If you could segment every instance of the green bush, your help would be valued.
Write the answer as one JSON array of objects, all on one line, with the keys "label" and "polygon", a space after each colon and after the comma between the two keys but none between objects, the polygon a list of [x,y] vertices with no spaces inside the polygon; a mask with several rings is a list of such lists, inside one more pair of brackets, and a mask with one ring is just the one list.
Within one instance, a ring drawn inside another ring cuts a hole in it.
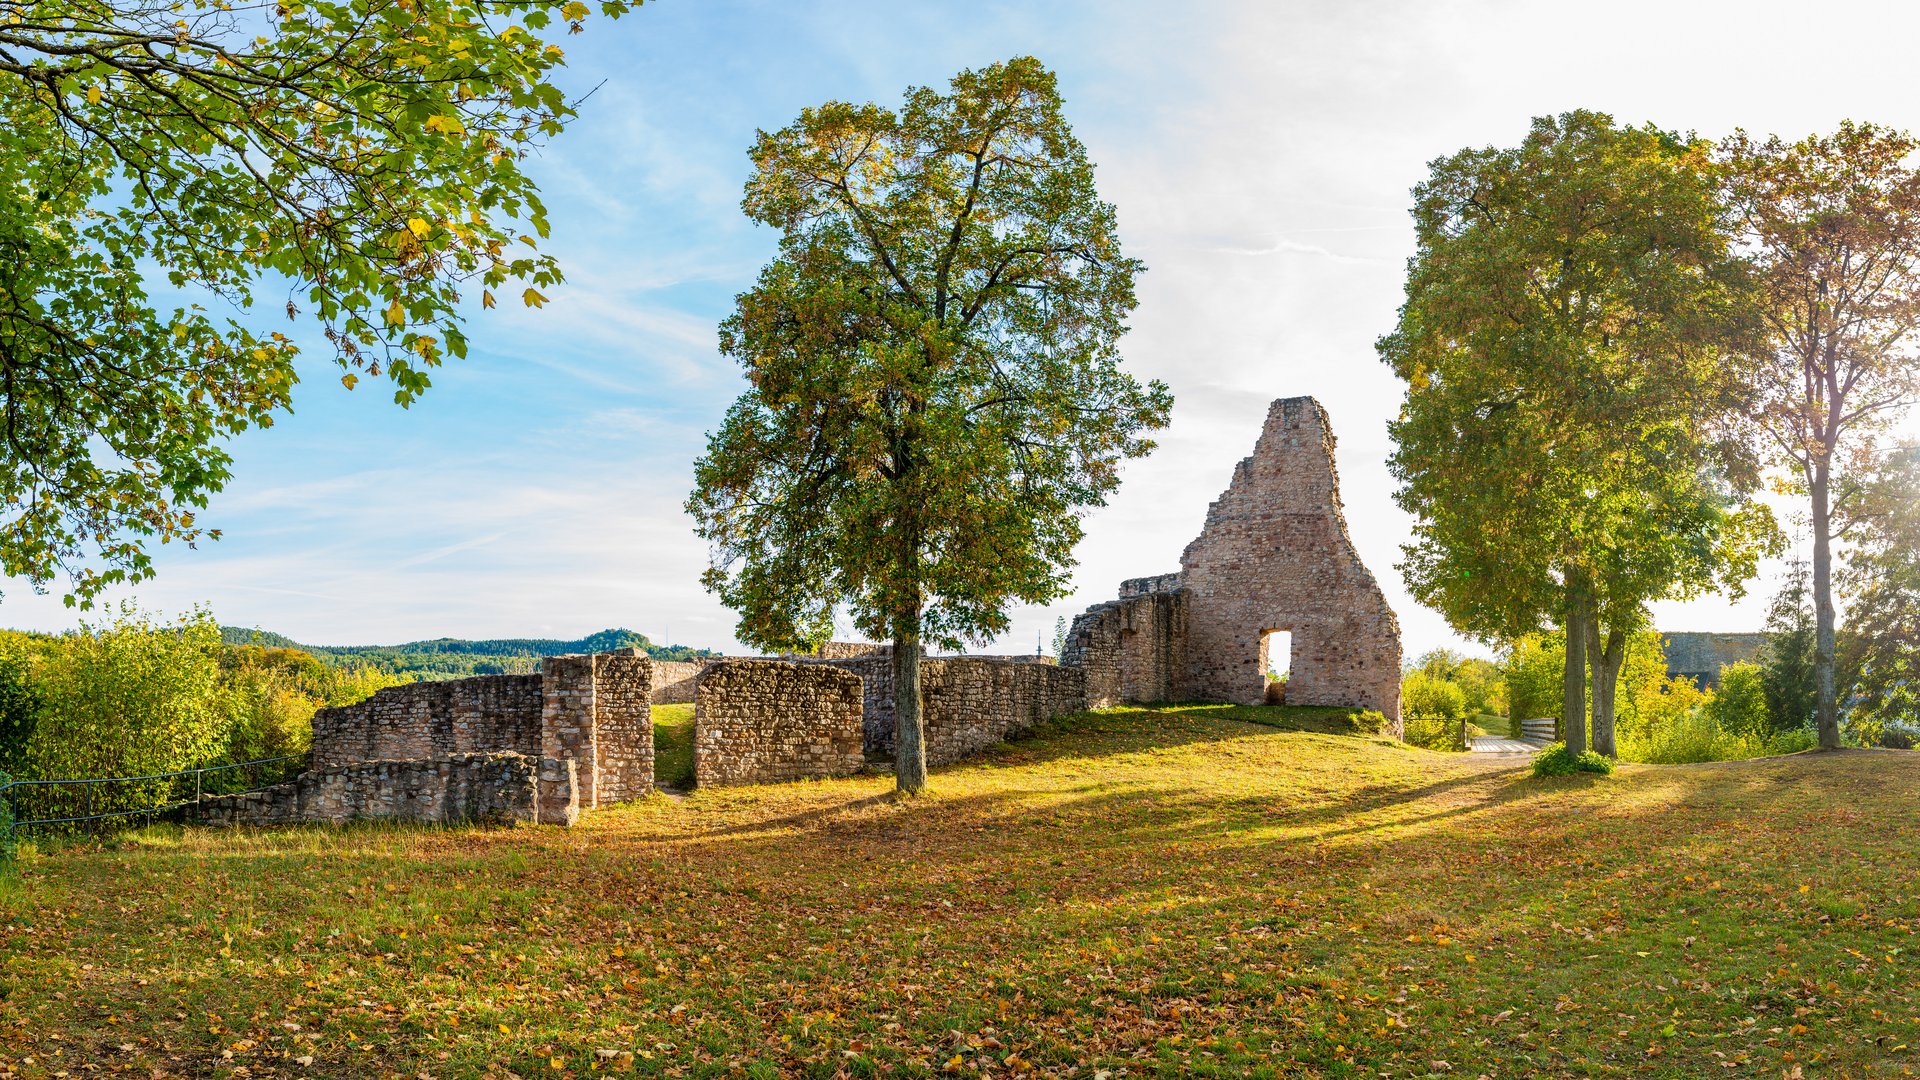
[{"label": "green bush", "polygon": [[1576,756],[1570,752],[1564,743],[1553,743],[1533,758],[1532,770],[1535,777],[1550,777],[1571,775],[1576,772],[1585,772],[1605,775],[1613,773],[1615,766],[1610,760],[1594,751],[1586,751]]},{"label": "green bush", "polygon": [[1435,751],[1458,752],[1466,749],[1461,740],[1462,722],[1458,720],[1427,717],[1408,717],[1403,720],[1403,738],[1408,744]]},{"label": "green bush", "polygon": [[1408,716],[1425,719],[1463,720],[1468,714],[1465,693],[1458,684],[1417,669],[1405,677],[1402,686],[1403,713]]},{"label": "green bush", "polygon": [[[16,844],[12,828],[13,819],[9,797],[0,793],[0,867],[4,867],[14,857]],[[4,790],[13,779],[4,770],[0,770],[0,790]]]},{"label": "green bush", "polygon": [[1705,704],[1704,712],[1722,732],[1741,737],[1765,737],[1773,731],[1763,669],[1757,664],[1741,662],[1723,666],[1720,672],[1720,684]]},{"label": "green bush", "polygon": [[36,667],[36,685],[45,704],[28,744],[28,756],[37,779],[134,776],[166,772],[204,764],[222,749],[228,720],[220,684],[220,630],[210,614],[200,609],[172,624],[158,623],[128,604],[106,623],[90,625],[48,641]]}]

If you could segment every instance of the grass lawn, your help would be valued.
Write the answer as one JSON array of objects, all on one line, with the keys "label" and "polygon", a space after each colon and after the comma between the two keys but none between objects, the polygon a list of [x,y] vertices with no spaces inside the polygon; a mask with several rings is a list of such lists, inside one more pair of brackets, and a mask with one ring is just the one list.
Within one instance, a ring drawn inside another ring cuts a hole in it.
[{"label": "grass lawn", "polygon": [[656,785],[682,791],[692,788],[694,780],[694,704],[655,705],[651,707],[654,737],[654,776]]},{"label": "grass lawn", "polygon": [[702,791],[587,815],[579,829],[148,830],[112,844],[31,854],[0,882],[0,1076],[236,1076],[955,1075],[1818,1076],[1907,1075],[1920,1064],[1920,754],[1867,750],[1535,781],[1513,760],[1408,749],[1373,737],[1311,733],[1292,711],[1187,707],[1085,714],[936,776],[929,796],[896,802],[885,777]]}]

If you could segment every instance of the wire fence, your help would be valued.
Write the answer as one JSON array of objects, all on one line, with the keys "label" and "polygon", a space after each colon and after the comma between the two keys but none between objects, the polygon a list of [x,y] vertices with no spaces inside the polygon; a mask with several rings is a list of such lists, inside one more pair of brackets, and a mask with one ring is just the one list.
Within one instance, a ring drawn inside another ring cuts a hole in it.
[{"label": "wire fence", "polygon": [[134,777],[0,781],[0,823],[10,840],[32,831],[43,833],[78,833],[108,831],[134,823],[159,819],[207,795],[236,794],[288,780],[303,769],[309,755],[302,754]]}]

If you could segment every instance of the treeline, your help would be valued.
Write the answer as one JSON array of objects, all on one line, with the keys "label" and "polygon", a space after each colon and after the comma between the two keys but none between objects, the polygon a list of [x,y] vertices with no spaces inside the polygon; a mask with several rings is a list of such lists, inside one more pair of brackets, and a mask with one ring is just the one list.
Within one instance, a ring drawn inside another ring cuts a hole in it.
[{"label": "treeline", "polygon": [[659,660],[686,660],[715,655],[709,650],[652,643],[645,635],[624,629],[606,629],[579,639],[433,639],[388,646],[309,646],[272,632],[227,626],[219,628],[226,643],[300,650],[325,665],[350,668],[367,668],[416,680],[435,680],[494,674],[530,674],[538,671],[541,658],[546,656],[604,652],[638,647]]},{"label": "treeline", "polygon": [[325,663],[305,651],[278,646],[228,643],[211,615],[201,609],[168,623],[126,605],[104,620],[61,635],[0,631],[0,769],[18,779],[59,779],[139,776],[304,754],[310,746],[312,715],[321,706],[357,703],[381,687],[411,680],[364,665]]}]

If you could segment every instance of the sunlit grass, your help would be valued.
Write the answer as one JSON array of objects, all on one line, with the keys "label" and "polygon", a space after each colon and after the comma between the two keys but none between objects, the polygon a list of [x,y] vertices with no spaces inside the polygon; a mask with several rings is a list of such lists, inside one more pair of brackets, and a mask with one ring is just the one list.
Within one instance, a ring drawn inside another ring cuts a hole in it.
[{"label": "sunlit grass", "polygon": [[589,814],[578,829],[152,830],[28,858],[0,888],[0,1073],[289,1076],[896,1075],[1643,1075],[1896,1075],[1916,1063],[1920,849],[1920,755],[1867,751],[1685,767],[1624,766],[1616,776],[1531,780],[1523,763],[1423,751],[1340,730],[1339,716],[1212,706],[1117,710],[1060,721],[971,763],[936,772],[930,795],[899,801],[885,776],[706,791]]}]

